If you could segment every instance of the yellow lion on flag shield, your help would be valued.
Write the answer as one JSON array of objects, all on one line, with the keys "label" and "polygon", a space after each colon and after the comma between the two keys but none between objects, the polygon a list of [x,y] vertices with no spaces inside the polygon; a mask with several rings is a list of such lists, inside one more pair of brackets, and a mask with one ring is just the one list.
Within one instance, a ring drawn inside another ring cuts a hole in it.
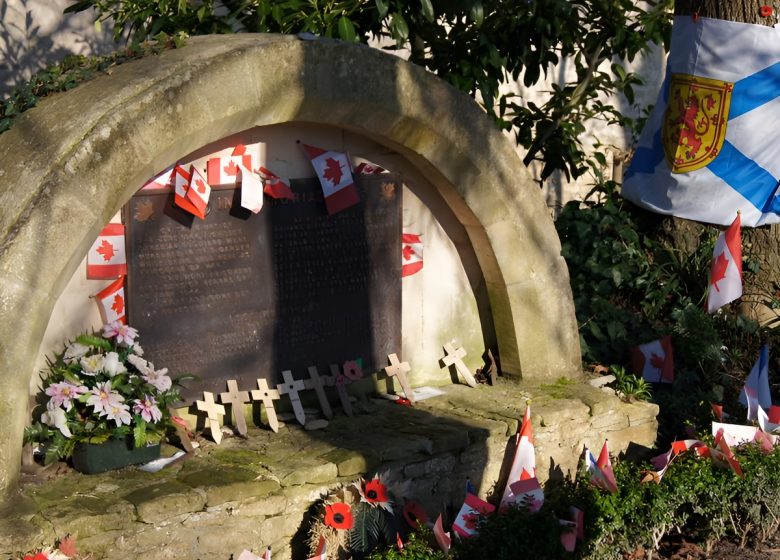
[{"label": "yellow lion on flag shield", "polygon": [[693,171],[706,166],[718,155],[724,142],[730,105],[733,83],[685,74],[671,74],[669,94],[662,130],[662,141],[666,159],[673,173],[683,173]]}]

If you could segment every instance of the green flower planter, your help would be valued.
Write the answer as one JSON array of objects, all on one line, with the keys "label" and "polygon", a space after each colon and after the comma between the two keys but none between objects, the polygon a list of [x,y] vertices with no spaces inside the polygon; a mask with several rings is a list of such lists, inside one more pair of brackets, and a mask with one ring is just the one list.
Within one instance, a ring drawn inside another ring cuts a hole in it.
[{"label": "green flower planter", "polygon": [[160,457],[160,443],[151,445],[135,448],[132,437],[122,440],[111,439],[101,444],[88,444],[80,443],[76,445],[72,457],[72,462],[74,469],[82,473],[89,474],[101,473],[109,470],[118,469],[130,465],[149,462]]}]

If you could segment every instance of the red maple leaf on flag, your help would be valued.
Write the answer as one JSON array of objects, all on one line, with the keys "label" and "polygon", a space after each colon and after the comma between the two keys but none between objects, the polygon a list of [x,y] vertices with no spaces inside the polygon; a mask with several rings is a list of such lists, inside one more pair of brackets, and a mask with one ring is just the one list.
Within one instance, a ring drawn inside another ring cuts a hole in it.
[{"label": "red maple leaf on flag", "polygon": [[714,261],[712,265],[710,283],[714,286],[717,291],[719,291],[717,284],[718,281],[725,279],[727,267],[728,267],[729,261],[723,252]]},{"label": "red maple leaf on flag", "polygon": [[117,315],[122,315],[124,308],[124,299],[121,295],[117,294],[114,297],[111,309],[114,310]]},{"label": "red maple leaf on flag", "polygon": [[202,180],[198,179],[197,178],[195,182],[197,187],[197,191],[202,194],[205,194],[206,190],[206,188]]},{"label": "red maple leaf on flag", "polygon": [[652,353],[650,361],[651,366],[655,368],[656,369],[662,369],[664,365],[664,357],[658,355],[654,353]]},{"label": "red maple leaf on flag", "polygon": [[411,246],[407,245],[406,244],[403,248],[402,253],[404,260],[410,260],[415,253]]},{"label": "red maple leaf on flag", "polygon": [[477,522],[479,521],[479,512],[473,512],[471,513],[467,513],[462,516],[463,524],[467,529],[476,530],[477,526]]},{"label": "red maple leaf on flag", "polygon": [[223,171],[224,171],[226,175],[232,176],[236,176],[238,172],[238,167],[234,161],[230,160],[229,164],[225,166],[224,165]]},{"label": "red maple leaf on flag", "polygon": [[334,186],[340,183],[343,174],[342,170],[342,166],[336,159],[332,158],[327,158],[325,162],[325,168],[323,172],[323,178],[324,178],[333,183]]},{"label": "red maple leaf on flag", "polygon": [[103,238],[101,245],[96,249],[96,252],[102,255],[105,262],[109,262],[114,256],[116,254],[113,246],[110,242]]}]

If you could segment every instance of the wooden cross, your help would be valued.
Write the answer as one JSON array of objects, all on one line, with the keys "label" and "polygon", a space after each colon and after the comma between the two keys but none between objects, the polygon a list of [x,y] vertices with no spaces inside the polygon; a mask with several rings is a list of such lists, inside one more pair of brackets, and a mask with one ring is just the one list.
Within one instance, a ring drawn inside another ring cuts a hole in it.
[{"label": "wooden cross", "polygon": [[318,371],[316,366],[309,366],[308,370],[310,378],[304,381],[305,387],[307,390],[314,389],[316,393],[322,410],[325,417],[329,419],[333,418],[333,413],[331,407],[324,389],[325,385],[332,384],[327,382],[333,380],[327,376],[323,377],[319,375]]},{"label": "wooden cross", "polygon": [[406,375],[411,369],[407,362],[399,362],[398,356],[394,353],[387,356],[390,365],[384,368],[385,373],[387,374],[388,378],[397,377],[407,399],[411,402],[415,402],[414,396]]},{"label": "wooden cross", "polygon": [[222,404],[230,404],[233,418],[237,431],[243,436],[247,436],[247,427],[243,409],[244,404],[250,402],[249,391],[239,391],[236,380],[227,380],[228,391],[220,394],[220,400]]},{"label": "wooden cross", "polygon": [[445,366],[455,366],[456,369],[471,387],[476,387],[477,383],[476,380],[466,365],[463,363],[462,358],[466,356],[466,352],[462,347],[454,348],[452,343],[448,342],[443,347],[446,355],[441,359]]},{"label": "wooden cross", "polygon": [[305,414],[298,392],[306,389],[304,382],[293,378],[291,370],[285,370],[281,373],[285,382],[276,386],[280,394],[289,394],[289,396],[296,418],[301,425],[305,425]]},{"label": "wooden cross", "polygon": [[196,406],[199,411],[206,412],[210,430],[213,439],[217,444],[221,443],[222,435],[221,428],[219,422],[218,414],[225,415],[225,408],[223,405],[215,403],[213,393],[209,392],[204,392],[204,401],[196,400]]},{"label": "wooden cross", "polygon": [[189,437],[187,429],[178,422],[183,422],[177,415],[175,408],[169,405],[168,410],[176,433],[182,446],[187,454],[192,454],[195,450]]},{"label": "wooden cross", "polygon": [[353,413],[349,396],[346,389],[347,378],[340,373],[338,365],[334,364],[330,364],[330,370],[332,375],[331,378],[335,386],[343,408],[346,415],[352,417]]},{"label": "wooden cross", "polygon": [[280,398],[280,395],[277,389],[271,389],[268,385],[267,380],[263,378],[264,379],[257,379],[258,390],[251,390],[251,398],[256,401],[262,401],[265,408],[269,426],[274,432],[278,433],[279,428],[278,419],[275,410],[273,401]]}]

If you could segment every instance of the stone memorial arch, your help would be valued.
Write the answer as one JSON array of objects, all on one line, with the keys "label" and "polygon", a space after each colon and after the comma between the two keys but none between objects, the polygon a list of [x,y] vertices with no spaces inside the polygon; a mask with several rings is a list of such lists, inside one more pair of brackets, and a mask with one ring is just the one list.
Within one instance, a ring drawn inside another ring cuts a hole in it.
[{"label": "stone memorial arch", "polygon": [[568,273],[554,226],[539,190],[516,155],[511,142],[497,130],[474,101],[422,69],[378,50],[331,40],[304,41],[292,36],[242,35],[191,38],[185,47],[114,68],[113,73],[46,100],[19,118],[11,130],[0,136],[0,451],[0,494],[8,497],[17,483],[32,367],[54,304],[100,230],[150,176],[208,143],[252,127],[288,123],[314,123],[332,126],[363,136],[388,149],[388,157],[375,163],[402,172],[427,199],[439,199],[457,219],[459,232],[478,262],[489,304],[480,309],[482,323],[492,325],[501,354],[503,372],[520,380],[579,376],[581,369],[578,337]]}]

